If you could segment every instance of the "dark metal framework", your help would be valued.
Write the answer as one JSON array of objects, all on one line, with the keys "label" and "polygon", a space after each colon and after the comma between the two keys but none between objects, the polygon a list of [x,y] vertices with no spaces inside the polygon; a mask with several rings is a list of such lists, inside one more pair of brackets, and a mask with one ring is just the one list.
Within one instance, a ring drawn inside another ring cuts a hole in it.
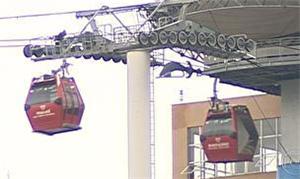
[{"label": "dark metal framework", "polygon": [[[274,94],[280,95],[280,81],[299,78],[300,63],[299,58],[300,43],[299,28],[296,15],[300,7],[299,1],[295,0],[266,1],[262,0],[223,0],[201,1],[189,0],[185,1],[167,1],[120,7],[113,7],[103,6],[99,9],[76,12],[76,18],[88,18],[88,23],[78,35],[69,35],[65,33],[61,33],[48,39],[45,45],[26,45],[24,49],[24,55],[35,61],[51,60],[70,57],[109,61],[126,63],[126,53],[131,50],[142,49],[153,51],[161,49],[170,49],[188,59],[194,65],[202,66],[200,74],[220,78],[220,82],[230,84]],[[263,26],[271,32],[266,33],[259,28],[265,19],[254,23],[252,28],[248,22],[255,22],[249,16],[252,11],[267,17],[275,16],[273,11],[284,17],[283,20],[277,20],[272,24],[268,23],[269,26]],[[97,16],[112,15],[121,26],[113,27],[109,24],[101,25],[102,29],[97,25]],[[138,18],[145,21],[130,26],[123,22],[119,17],[135,11]],[[164,60],[158,59],[153,59],[152,66],[162,66],[166,65]],[[86,32],[87,26],[91,26],[92,32]],[[230,20],[234,14],[237,20]],[[279,27],[280,31],[276,31],[274,27]],[[246,36],[253,37],[256,42]],[[277,25],[285,25],[285,28]],[[229,17],[225,18],[228,13]],[[244,21],[240,16],[244,17]],[[192,68],[187,71],[192,71]]]},{"label": "dark metal framework", "polygon": [[[237,35],[231,36],[214,30],[195,22],[185,19],[186,8],[194,1],[184,1],[182,2],[170,2],[152,3],[139,5],[111,8],[104,6],[99,9],[87,11],[80,11],[76,13],[76,18],[88,18],[88,23],[78,35],[68,35],[64,32],[50,38],[48,45],[35,45],[29,44],[25,46],[23,51],[25,56],[35,61],[51,60],[55,59],[73,57],[77,58],[82,57],[86,59],[92,58],[96,60],[102,59],[107,62],[111,59],[115,62],[122,62],[126,64],[126,52],[135,49],[146,49],[151,51],[159,49],[169,48],[193,61],[203,64],[202,58],[205,56],[212,56],[222,58],[240,58],[244,56],[255,48],[255,42],[244,35]],[[96,23],[96,16],[112,15],[122,26],[116,27],[111,27],[109,32],[104,32],[99,29]],[[136,12],[139,18],[145,18],[144,22],[139,25],[129,26],[122,22],[117,15],[126,13],[128,12]],[[92,28],[93,32],[84,32],[88,25]]]}]

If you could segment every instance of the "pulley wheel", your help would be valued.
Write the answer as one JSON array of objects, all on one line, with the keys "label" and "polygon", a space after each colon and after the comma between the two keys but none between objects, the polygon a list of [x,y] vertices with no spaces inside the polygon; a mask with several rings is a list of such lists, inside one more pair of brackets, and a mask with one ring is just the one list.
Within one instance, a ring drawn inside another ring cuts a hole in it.
[{"label": "pulley wheel", "polygon": [[206,35],[202,32],[201,31],[198,35],[198,41],[199,45],[203,46],[206,45],[207,41],[207,39]]},{"label": "pulley wheel", "polygon": [[212,47],[216,46],[217,40],[215,35],[213,34],[209,34],[207,40],[208,45]]},{"label": "pulley wheel", "polygon": [[169,42],[173,45],[177,44],[178,43],[178,39],[177,34],[175,31],[171,31],[169,34]]},{"label": "pulley wheel", "polygon": [[32,55],[33,55],[31,50],[32,46],[33,45],[29,44],[25,46],[24,45],[23,52],[24,56],[28,58],[32,57]]},{"label": "pulley wheel", "polygon": [[89,59],[93,56],[89,54],[87,54],[82,56],[84,57],[82,58],[87,59]]},{"label": "pulley wheel", "polygon": [[159,40],[158,37],[158,33],[156,32],[151,32],[149,36],[149,40],[152,45],[158,45]]},{"label": "pulley wheel", "polygon": [[246,44],[245,49],[249,52],[255,50],[256,46],[256,42],[254,40],[250,39],[249,38],[246,42]]},{"label": "pulley wheel", "polygon": [[146,33],[142,32],[141,32],[138,37],[140,44],[143,44],[141,45],[145,46],[149,45],[149,41],[148,36]]},{"label": "pulley wheel", "polygon": [[71,52],[73,49],[73,53],[74,51],[75,53],[74,57],[77,58],[81,58],[82,55],[79,53],[76,52],[81,52],[82,50],[81,51],[81,46],[75,45],[77,46],[72,47]]},{"label": "pulley wheel", "polygon": [[95,59],[93,60],[100,60],[101,59],[101,55],[99,54],[94,54],[91,56]]},{"label": "pulley wheel", "polygon": [[102,59],[106,62],[110,60],[112,58],[108,55],[104,55],[103,57],[102,55]]},{"label": "pulley wheel", "polygon": [[232,48],[232,50],[236,48],[236,39],[232,36],[231,36],[227,38],[227,45],[231,50]]},{"label": "pulley wheel", "polygon": [[33,49],[33,53],[32,51],[33,55],[35,55],[37,57],[41,57],[42,56],[44,52],[43,53],[43,49],[39,48],[34,50]]},{"label": "pulley wheel", "polygon": [[116,63],[120,62],[122,60],[120,56],[113,56],[112,59],[113,62]]},{"label": "pulley wheel", "polygon": [[187,40],[188,36],[186,32],[184,31],[180,31],[178,34],[178,41],[179,41],[181,45],[186,45],[188,40],[188,38]]},{"label": "pulley wheel", "polygon": [[198,44],[197,43],[197,37],[195,33],[193,32],[191,32],[190,34],[189,32],[188,39],[189,44],[194,45]]},{"label": "pulley wheel", "polygon": [[83,57],[80,55],[76,55],[73,57],[78,58],[76,59]]},{"label": "pulley wheel", "polygon": [[245,49],[245,44],[246,46],[245,39],[243,37],[239,37],[237,40],[237,46],[238,50],[244,51]]},{"label": "pulley wheel", "polygon": [[168,42],[168,35],[166,31],[163,31],[159,32],[159,40],[162,45],[166,45]]},{"label": "pulley wheel", "polygon": [[226,44],[226,38],[224,34],[219,34],[217,38],[217,45],[221,48],[225,48]]},{"label": "pulley wheel", "polygon": [[122,60],[121,60],[123,64],[127,64],[127,59],[126,58],[122,58]]}]

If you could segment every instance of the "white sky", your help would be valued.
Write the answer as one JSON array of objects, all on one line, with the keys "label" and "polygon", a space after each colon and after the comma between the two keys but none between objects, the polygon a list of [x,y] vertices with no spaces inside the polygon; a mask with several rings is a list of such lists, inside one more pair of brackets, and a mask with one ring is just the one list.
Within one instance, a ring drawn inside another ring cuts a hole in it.
[{"label": "white sky", "polygon": [[[1,81],[0,96],[1,101],[0,108],[1,113],[0,122],[0,178],[6,178],[9,170],[11,179],[61,179],[70,178],[74,179],[91,178],[127,178],[127,116],[126,65],[109,62],[75,59],[68,60],[75,65],[69,70],[77,82],[86,106],[81,125],[83,129],[79,131],[57,135],[50,137],[32,132],[23,107],[30,83],[32,77],[47,73],[59,66],[62,61],[41,62],[35,63],[24,57],[21,48],[0,48],[0,77]],[[205,77],[196,77],[189,79],[155,79],[156,120],[156,167],[157,179],[171,179],[172,174],[171,147],[171,103],[179,103],[179,90],[184,89],[184,102],[207,100],[212,94],[212,80]],[[77,20],[74,15],[8,20],[0,20],[0,39],[15,38],[26,38],[53,35],[65,29],[69,32],[79,32],[86,22],[85,19]],[[108,2],[92,0],[79,1],[37,0],[29,0],[23,1],[12,0],[1,2],[0,11],[0,16],[6,16],[48,12],[94,9],[107,5],[112,7],[142,3],[138,0],[130,1],[113,0]],[[220,84],[219,91],[220,97],[229,97],[253,94],[255,92]]]}]

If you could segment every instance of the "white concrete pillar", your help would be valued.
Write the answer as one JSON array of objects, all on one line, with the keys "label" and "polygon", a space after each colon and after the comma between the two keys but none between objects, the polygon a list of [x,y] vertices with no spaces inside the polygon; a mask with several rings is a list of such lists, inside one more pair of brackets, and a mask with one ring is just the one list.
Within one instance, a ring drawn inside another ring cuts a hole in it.
[{"label": "white concrete pillar", "polygon": [[150,179],[151,170],[150,169],[150,102],[150,56],[148,51],[131,51],[127,53],[127,64],[128,102],[128,175],[129,179]]},{"label": "white concrete pillar", "polygon": [[[281,132],[282,134],[281,141],[286,150],[289,155],[293,158],[294,162],[300,162],[300,79],[295,79],[297,80],[291,80],[283,81],[281,84]],[[283,161],[284,163],[288,163],[290,162],[286,155],[284,151],[282,150],[284,158]]]}]

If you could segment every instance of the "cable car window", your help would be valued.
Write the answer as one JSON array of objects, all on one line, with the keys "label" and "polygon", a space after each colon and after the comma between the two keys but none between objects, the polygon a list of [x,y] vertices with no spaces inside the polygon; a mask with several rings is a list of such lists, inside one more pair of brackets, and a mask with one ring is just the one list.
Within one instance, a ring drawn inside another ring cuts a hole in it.
[{"label": "cable car window", "polygon": [[79,104],[78,95],[75,88],[77,88],[73,85],[68,83],[65,83],[65,87],[64,91],[65,89],[66,103],[66,108],[68,113],[72,113],[77,114],[75,113],[79,112]]},{"label": "cable car window", "polygon": [[54,101],[55,100],[57,96],[56,94],[57,90],[56,88],[56,84],[44,84],[42,85],[37,85],[32,87],[29,92],[30,94],[30,98],[29,96],[28,103],[29,105],[41,103]]},{"label": "cable car window", "polygon": [[206,121],[205,123],[204,132],[203,130],[203,135],[207,136],[224,135],[230,135],[233,133],[232,124],[232,118],[227,117],[223,118],[221,117],[217,117],[219,118],[212,118]]},{"label": "cable car window", "polygon": [[73,105],[72,104],[72,100],[71,96],[69,92],[65,92],[66,102],[66,109],[68,110],[72,109]]},{"label": "cable car window", "polygon": [[74,85],[70,85],[70,89],[72,96],[74,104],[74,108],[78,110],[79,106],[78,93],[77,95],[76,87]]}]

